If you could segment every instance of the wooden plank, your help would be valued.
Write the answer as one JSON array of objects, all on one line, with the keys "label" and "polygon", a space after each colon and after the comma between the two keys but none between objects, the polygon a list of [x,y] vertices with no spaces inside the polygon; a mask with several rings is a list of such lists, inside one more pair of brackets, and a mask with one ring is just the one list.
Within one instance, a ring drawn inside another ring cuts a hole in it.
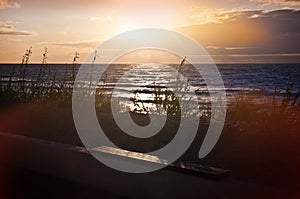
[{"label": "wooden plank", "polygon": [[125,150],[123,149],[106,146],[100,146],[102,147],[97,147],[90,149],[92,151],[104,154],[105,155],[109,154],[109,155],[136,160],[137,161],[144,161],[155,164],[159,164],[168,165],[167,168],[168,169],[174,170],[179,172],[183,172],[189,174],[210,177],[219,178],[227,175],[231,172],[230,171],[225,169],[209,166],[203,165],[197,163],[183,162],[176,162],[171,164],[166,160],[162,159],[157,156],[142,153]]}]

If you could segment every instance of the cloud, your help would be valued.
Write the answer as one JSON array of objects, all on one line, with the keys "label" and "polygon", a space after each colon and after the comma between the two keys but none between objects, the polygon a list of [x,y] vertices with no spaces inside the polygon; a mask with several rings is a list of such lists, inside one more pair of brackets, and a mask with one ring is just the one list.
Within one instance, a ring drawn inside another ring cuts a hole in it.
[{"label": "cloud", "polygon": [[209,22],[198,24],[199,23],[177,28],[177,30],[186,34],[197,40],[201,44],[205,46],[217,46],[225,48],[228,47],[233,47],[254,46],[264,41],[268,36],[268,32],[259,24],[255,22],[251,19],[248,18],[255,14],[261,14],[261,11],[224,11],[226,12],[214,14],[215,20],[211,22]]},{"label": "cloud", "polygon": [[230,47],[214,46],[206,46],[205,48],[209,53],[211,55],[221,55],[225,56],[225,55],[229,56],[232,55],[248,53],[249,50],[257,50],[257,48],[252,46],[248,46],[238,47],[239,46],[234,47]]},{"label": "cloud", "polygon": [[4,35],[17,36],[27,36],[36,34],[37,33],[22,30],[18,30],[14,29],[13,25],[11,25],[11,22],[0,22],[0,35]]},{"label": "cloud", "polygon": [[48,44],[58,46],[75,48],[95,48],[100,42],[101,41],[91,40],[85,40],[83,41],[67,42],[43,42],[43,44]]},{"label": "cloud", "polygon": [[178,28],[177,30],[186,34],[198,41],[201,45],[206,46],[206,50],[212,55],[240,56],[259,55],[282,55],[286,56],[291,55],[295,57],[299,56],[300,50],[300,28],[299,24],[300,18],[300,11],[292,9],[282,9],[273,11],[255,10],[229,11],[216,14],[219,23],[214,22],[202,24],[196,24]]},{"label": "cloud", "polygon": [[20,31],[14,30],[6,31],[0,30],[0,35],[6,35],[19,36],[23,36],[34,35],[34,33],[26,31]]},{"label": "cloud", "polygon": [[0,9],[11,8],[20,8],[20,4],[16,2],[8,0],[0,0]]},{"label": "cloud", "polygon": [[254,18],[258,16],[264,10],[260,10],[240,9],[210,9],[199,7],[193,7],[190,12],[193,13],[191,17],[192,21],[197,23],[198,24],[217,23],[221,23],[231,21],[235,21],[239,18],[252,16]]},{"label": "cloud", "polygon": [[11,29],[12,27],[13,26],[7,23],[1,23],[0,21],[0,29]]},{"label": "cloud", "polygon": [[267,4],[275,4],[279,5],[294,6],[300,5],[300,0],[250,0],[250,2],[258,3]]}]

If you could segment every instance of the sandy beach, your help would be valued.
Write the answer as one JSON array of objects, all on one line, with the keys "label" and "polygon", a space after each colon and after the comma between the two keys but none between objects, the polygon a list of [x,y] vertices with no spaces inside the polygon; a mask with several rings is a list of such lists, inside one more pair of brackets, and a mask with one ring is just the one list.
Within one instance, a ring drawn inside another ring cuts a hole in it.
[{"label": "sandy beach", "polygon": [[[294,197],[298,196],[300,187],[298,169],[300,165],[300,153],[298,149],[300,142],[299,125],[272,124],[254,123],[232,122],[226,122],[225,126],[219,141],[213,150],[208,156],[201,160],[197,158],[197,154],[207,128],[208,122],[200,122],[200,126],[197,137],[192,145],[189,149],[178,161],[185,161],[223,168],[231,171],[230,176],[222,183],[230,185],[232,180],[242,183],[244,187],[255,185],[259,193],[259,188],[270,190],[276,190],[282,194],[282,196]],[[74,125],[72,117],[71,107],[67,105],[59,105],[41,104],[24,103],[20,104],[14,104],[1,109],[0,116],[0,131],[12,134],[16,134],[73,145],[74,146],[82,146]],[[118,136],[117,128],[113,126],[111,115],[105,114],[101,116],[101,125],[109,127],[112,138],[118,138],[117,142],[120,147],[133,150],[145,147],[141,150],[149,150],[156,146],[151,145],[139,144],[139,142],[130,142],[124,137]],[[165,144],[168,140],[172,133],[161,138],[161,144]],[[141,121],[145,120],[144,115],[136,118]],[[172,125],[165,131],[172,132]],[[236,190],[230,190],[230,194],[234,194]],[[270,198],[274,195],[270,193]]]}]

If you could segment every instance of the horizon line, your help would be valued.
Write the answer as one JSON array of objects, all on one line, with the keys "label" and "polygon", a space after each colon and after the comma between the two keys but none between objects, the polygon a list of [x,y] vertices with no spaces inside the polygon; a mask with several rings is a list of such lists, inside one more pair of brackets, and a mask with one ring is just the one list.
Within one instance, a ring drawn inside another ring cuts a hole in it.
[{"label": "horizon line", "polygon": [[[199,64],[300,64],[300,62],[216,62],[214,63],[196,63]],[[145,63],[136,63],[124,62],[106,63],[102,62],[104,63],[94,63],[97,64],[113,64],[111,65],[118,64],[156,64],[179,64],[181,63],[173,62],[157,63],[153,62]],[[45,63],[45,65],[49,64],[50,65],[55,65],[53,64],[61,65],[65,64],[66,65],[73,65],[73,63],[54,62],[53,62],[49,63]],[[0,65],[7,65],[12,64],[14,65],[19,64],[23,64],[19,62],[0,62]],[[28,65],[43,65],[43,63],[37,62],[31,62],[33,63],[28,63]],[[88,64],[90,65],[93,63],[75,63],[78,65]],[[185,64],[189,64],[191,63],[187,63]]]}]

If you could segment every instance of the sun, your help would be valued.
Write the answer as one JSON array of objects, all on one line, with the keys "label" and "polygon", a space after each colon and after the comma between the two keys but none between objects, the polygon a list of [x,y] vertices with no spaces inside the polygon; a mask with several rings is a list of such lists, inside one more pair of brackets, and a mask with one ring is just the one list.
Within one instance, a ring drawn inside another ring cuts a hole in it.
[{"label": "sun", "polygon": [[150,17],[146,15],[142,15],[138,17],[130,17],[132,16],[123,17],[120,19],[119,19],[117,24],[116,24],[118,33],[119,32],[123,32],[132,30],[136,29],[145,28],[154,28],[171,29],[175,27],[176,27],[176,25],[174,21],[163,14],[157,15],[159,14]]},{"label": "sun", "polygon": [[142,28],[144,27],[140,25],[133,22],[129,22],[131,21],[127,22],[122,22],[122,23],[118,25],[117,31],[120,33],[130,31],[136,29]]}]

